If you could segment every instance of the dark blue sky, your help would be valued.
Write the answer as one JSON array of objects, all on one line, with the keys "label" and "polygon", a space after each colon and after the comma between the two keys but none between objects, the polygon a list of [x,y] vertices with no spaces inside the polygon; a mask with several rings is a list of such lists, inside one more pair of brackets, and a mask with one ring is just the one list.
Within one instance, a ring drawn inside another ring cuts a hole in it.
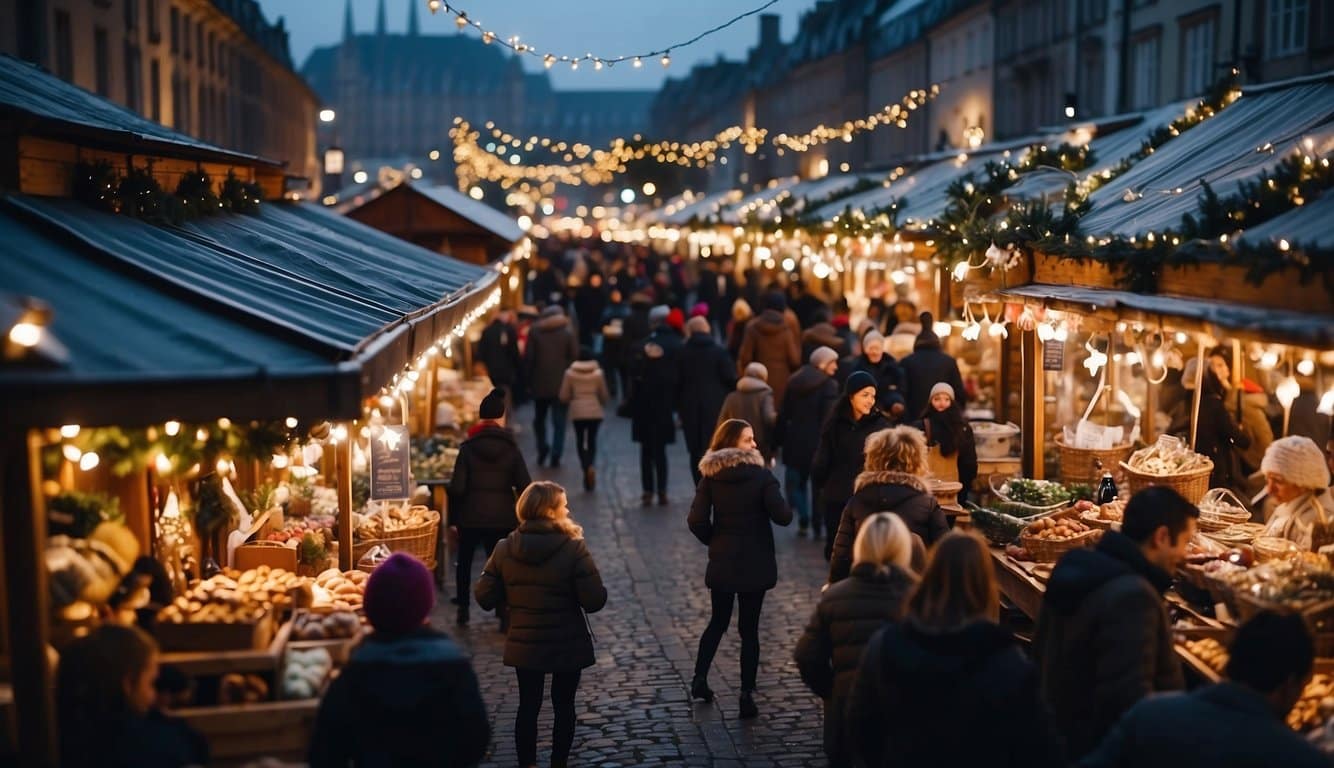
[{"label": "dark blue sky", "polygon": [[[613,56],[658,49],[691,37],[738,14],[762,5],[765,0],[459,0],[458,5],[503,38],[518,34],[521,40],[557,54]],[[720,54],[739,59],[758,40],[758,17],[752,16],[675,54],[669,71],[655,61],[635,70],[627,64],[597,72],[582,64],[578,72],[557,64],[551,71],[555,86],[564,89],[657,89],[667,75],[680,77],[696,62],[712,60]],[[270,20],[282,15],[287,21],[294,60],[299,68],[313,47],[334,43],[341,37],[344,0],[259,0]],[[456,34],[452,16],[443,13],[433,16],[426,10],[426,0],[385,0],[389,31],[405,30],[410,4],[417,4],[423,33]],[[765,12],[781,14],[784,40],[790,39],[800,13],[814,5],[814,0],[781,0]],[[378,0],[352,0],[356,30],[370,32],[374,27]],[[530,69],[541,70],[541,61],[527,58]]]}]

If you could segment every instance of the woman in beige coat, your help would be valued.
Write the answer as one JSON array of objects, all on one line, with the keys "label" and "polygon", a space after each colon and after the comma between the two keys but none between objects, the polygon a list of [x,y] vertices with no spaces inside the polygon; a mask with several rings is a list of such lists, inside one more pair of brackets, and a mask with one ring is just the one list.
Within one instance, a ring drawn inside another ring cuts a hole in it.
[{"label": "woman in beige coat", "polygon": [[604,418],[604,405],[610,400],[604,372],[600,367],[593,352],[587,348],[582,348],[577,360],[565,371],[559,393],[559,400],[568,406],[569,414],[575,429],[576,447],[584,477],[584,489],[590,491],[595,488],[596,475],[594,467],[597,433]]}]

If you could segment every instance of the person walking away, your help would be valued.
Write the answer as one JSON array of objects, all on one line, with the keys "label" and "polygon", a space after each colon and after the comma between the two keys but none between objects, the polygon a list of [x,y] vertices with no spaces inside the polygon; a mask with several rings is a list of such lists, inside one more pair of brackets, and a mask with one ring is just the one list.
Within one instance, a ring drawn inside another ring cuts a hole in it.
[{"label": "person walking away", "polygon": [[933,467],[931,472],[940,480],[957,480],[963,487],[959,495],[961,501],[965,498],[977,475],[978,467],[975,438],[972,430],[956,400],[954,388],[946,382],[938,382],[931,388],[929,402],[920,417],[928,448],[954,467],[953,477],[944,475]]},{"label": "person walking away", "polygon": [[677,391],[675,398],[684,438],[690,458],[690,468],[696,485],[700,478],[698,464],[706,451],[725,399],[736,384],[735,369],[726,351],[714,338],[707,317],[695,316],[686,323],[689,334],[678,356]]},{"label": "person walking away", "polygon": [[667,460],[666,447],[675,441],[674,407],[678,372],[677,358],[683,343],[680,335],[666,325],[670,309],[659,305],[650,312],[654,330],[634,349],[633,392],[631,404],[632,438],[640,447],[642,502],[645,507],[651,503],[655,492],[660,505],[667,505]]},{"label": "person walking away", "polygon": [[773,391],[768,382],[768,372],[761,363],[752,363],[746,366],[745,375],[736,383],[736,390],[726,395],[718,417],[718,423],[730,419],[739,419],[747,422],[754,430],[757,446],[767,465],[772,455],[772,432],[777,420],[777,413]]},{"label": "person walking away", "polygon": [[1153,486],[1137,492],[1125,507],[1121,531],[1106,531],[1095,549],[1072,550],[1059,560],[1050,578],[1038,619],[1032,652],[1039,666],[1044,697],[1054,711],[1058,728],[1067,736],[1070,759],[1080,759],[1095,748],[1115,722],[1134,704],[1153,693],[1183,689],[1183,669],[1176,655],[1163,593],[1171,586],[1174,569],[1184,560],[1187,543],[1195,533],[1199,510],[1169,487]]},{"label": "person walking away", "polygon": [[698,484],[688,517],[690,532],[710,550],[705,582],[711,593],[712,616],[700,640],[691,689],[691,698],[712,701],[714,696],[707,683],[708,672],[719,644],[730,623],[734,600],[739,606],[739,631],[741,638],[741,691],[739,705],[740,718],[747,719],[759,715],[755,699],[760,651],[759,619],[765,592],[777,585],[777,567],[771,522],[785,526],[791,523],[792,513],[784,501],[776,478],[768,471],[756,446],[753,428],[744,421],[733,419],[722,422],[714,433],[709,451],[701,461],[702,480]]},{"label": "person walking away", "polygon": [[[1195,448],[1197,452],[1210,458],[1213,462],[1213,469],[1210,476],[1210,488],[1241,488],[1244,478],[1240,476],[1239,457],[1236,452],[1251,447],[1251,437],[1233,418],[1225,402],[1226,387],[1219,375],[1219,367],[1211,365],[1205,369],[1201,378],[1201,394],[1196,431]],[[1226,365],[1221,367],[1226,376]]]},{"label": "person walking away", "polygon": [[733,304],[731,310],[731,319],[727,326],[726,335],[726,342],[729,355],[735,360],[739,359],[741,347],[744,339],[746,328],[755,315],[750,304],[744,298],[738,298]]},{"label": "person walking away", "polygon": [[828,316],[829,308],[824,301],[807,291],[803,280],[796,278],[789,284],[790,302],[791,307],[798,320],[801,329],[807,329],[819,322],[817,318],[822,313]]},{"label": "person walking away", "polygon": [[513,321],[513,313],[507,309],[499,311],[483,331],[478,343],[478,358],[485,366],[493,387],[503,390],[506,395],[506,411],[512,410],[514,403],[514,392],[518,382],[522,362],[519,351],[518,333]]},{"label": "person walking away", "polygon": [[[528,380],[535,405],[534,429],[538,450],[538,465],[543,466],[550,455],[552,468],[558,468],[564,447],[565,437],[566,411],[558,396],[564,372],[577,358],[578,346],[568,318],[561,307],[553,305],[545,308],[530,332],[525,361]],[[548,442],[548,414],[552,423],[551,441]]]},{"label": "person walking away", "polygon": [[957,363],[954,358],[942,351],[940,339],[933,330],[934,321],[930,312],[924,312],[920,315],[921,329],[914,343],[913,352],[901,361],[900,365],[903,371],[907,414],[921,414],[929,401],[931,388],[938,382],[948,383],[953,389],[961,410],[966,406],[967,397]]},{"label": "person walking away", "polygon": [[877,407],[890,419],[896,421],[903,417],[905,411],[904,384],[904,374],[894,357],[886,352],[885,338],[876,329],[870,329],[863,337],[861,343],[861,354],[846,358],[843,364],[844,377],[855,371],[863,371],[872,375],[878,384]]},{"label": "person walking away", "polygon": [[596,271],[590,271],[586,279],[576,288],[573,302],[577,318],[578,338],[580,346],[594,347],[594,338],[600,331],[600,322],[607,304],[607,293],[603,275]]},{"label": "person walking away", "polygon": [[801,359],[808,360],[811,353],[818,347],[825,346],[835,350],[841,357],[848,353],[849,347],[834,325],[821,317],[820,321],[804,331],[802,335],[802,354]]},{"label": "person walking away", "polygon": [[625,364],[627,343],[625,336],[625,322],[629,316],[630,308],[623,300],[623,296],[619,290],[614,289],[610,292],[609,303],[601,317],[601,336],[602,344],[600,355],[610,395],[618,399],[624,391],[623,370]]},{"label": "person walking away", "polygon": [[884,623],[901,619],[909,594],[918,580],[910,567],[913,547],[912,536],[901,519],[893,513],[877,513],[866,520],[859,530],[853,548],[854,564],[849,578],[825,590],[795,648],[794,656],[802,681],[824,702],[824,749],[831,768],[846,768],[852,764],[845,733],[844,714],[860,660],[868,640]]},{"label": "person walking away", "polygon": [[865,461],[864,448],[866,438],[871,434],[891,426],[887,419],[875,408],[878,387],[873,377],[865,372],[856,372],[850,375],[845,385],[843,395],[822,427],[811,471],[812,482],[819,493],[819,505],[826,534],[824,552],[826,560],[830,559],[834,539],[846,502],[853,496],[856,477],[862,470]]},{"label": "person walking away", "polygon": [[537,724],[548,674],[551,678],[551,698],[554,715],[551,767],[566,767],[573,742],[576,717],[574,701],[583,669],[595,664],[593,639],[586,614],[602,610],[608,595],[580,527],[570,517],[565,490],[556,483],[541,481],[529,485],[515,506],[520,526],[497,545],[475,588],[476,600],[486,610],[507,605],[512,619],[503,652],[503,665],[515,668],[520,697],[514,732],[520,766],[537,765]]},{"label": "person walking away", "polygon": [[836,583],[848,577],[853,562],[855,537],[865,520],[880,512],[894,512],[905,524],[910,532],[929,548],[948,532],[948,525],[939,503],[921,478],[926,468],[926,446],[921,431],[901,425],[872,433],[865,440],[863,471],[856,477],[853,496],[849,499],[838,522],[831,551],[829,583]]},{"label": "person walking away", "polygon": [[576,446],[586,491],[594,491],[596,479],[595,462],[598,430],[604,418],[604,407],[610,398],[605,375],[592,350],[584,346],[580,352],[579,359],[566,370],[560,389],[559,398],[568,408],[575,432]]},{"label": "person walking away", "polygon": [[1327,464],[1318,446],[1309,438],[1301,436],[1289,436],[1272,442],[1267,449],[1261,463],[1268,494],[1277,504],[1267,523],[1263,535],[1284,538],[1294,542],[1303,552],[1319,548],[1313,538],[1316,523],[1334,527],[1334,494],[1329,490],[1330,476]]},{"label": "person walking away", "polygon": [[974,533],[950,532],[937,545],[908,604],[904,620],[887,624],[869,640],[857,671],[845,718],[851,727],[850,743],[854,764],[874,768],[885,766],[992,766],[996,768],[1053,768],[1064,765],[1062,739],[1040,694],[1036,672],[1010,632],[997,624],[999,597],[991,555],[985,542]]},{"label": "person walking away", "polygon": [[812,352],[808,363],[790,377],[780,406],[772,440],[774,453],[781,451],[784,468],[784,487],[788,502],[798,519],[800,537],[805,535],[813,521],[818,535],[824,516],[819,510],[812,521],[811,469],[819,439],[820,431],[839,398],[839,391],[834,376],[838,362],[838,355],[832,348],[822,347]]},{"label": "person walking away", "polygon": [[477,547],[482,545],[488,558],[497,544],[516,527],[512,511],[515,501],[530,482],[530,474],[516,440],[505,424],[504,396],[500,390],[494,390],[484,398],[479,407],[480,421],[469,430],[467,439],[461,444],[447,491],[451,524],[458,528],[458,550],[456,554],[456,586],[457,624],[468,624],[471,602],[470,590],[473,558]]},{"label": "person walking away", "polygon": [[208,743],[182,720],[168,716],[156,708],[157,692],[154,684],[159,672],[159,653],[156,641],[136,627],[106,624],[71,642],[62,653],[56,672],[56,707],[59,726],[60,766],[71,768],[176,768],[208,764]]},{"label": "person walking away", "polygon": [[1330,760],[1285,723],[1285,718],[1299,698],[1313,672],[1314,644],[1301,616],[1261,612],[1240,627],[1229,650],[1225,681],[1187,693],[1150,697],[1133,706],[1120,720],[1097,749],[1079,764],[1080,768],[1211,768],[1215,766],[1283,766],[1287,768],[1329,767]]},{"label": "person walking away", "polygon": [[747,324],[738,357],[738,370],[744,372],[746,366],[753,362],[762,363],[773,378],[775,400],[781,402],[787,378],[800,366],[800,331],[795,322],[786,315],[786,301],[780,292],[772,292],[765,297],[765,310]]},{"label": "person walking away", "polygon": [[485,705],[469,658],[453,641],[427,624],[436,596],[431,572],[411,554],[395,553],[377,567],[366,584],[364,608],[373,631],[352,649],[348,662],[330,684],[319,705],[308,757],[311,768],[342,768],[346,766],[433,765],[460,767],[476,765],[485,755],[491,732]]}]

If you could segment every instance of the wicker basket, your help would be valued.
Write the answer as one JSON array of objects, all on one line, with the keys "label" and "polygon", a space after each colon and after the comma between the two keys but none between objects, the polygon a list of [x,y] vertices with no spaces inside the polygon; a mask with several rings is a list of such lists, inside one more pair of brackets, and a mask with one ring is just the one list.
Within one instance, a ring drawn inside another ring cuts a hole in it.
[{"label": "wicker basket", "polygon": [[435,568],[440,517],[438,512],[431,511],[431,520],[425,525],[393,531],[391,536],[375,539],[364,539],[354,543],[353,552],[353,562],[359,564],[362,556],[374,546],[383,545],[393,552],[403,552],[412,555],[423,562],[429,570]]},{"label": "wicker basket", "polygon": [[1152,486],[1166,486],[1175,490],[1184,498],[1193,504],[1198,504],[1209,489],[1210,476],[1213,470],[1213,462],[1206,459],[1208,465],[1187,473],[1175,475],[1155,475],[1139,472],[1123,461],[1120,465],[1126,474],[1130,495],[1133,495],[1144,488]]},{"label": "wicker basket", "polygon": [[[1120,483],[1124,482],[1124,475],[1117,471],[1117,467],[1123,464],[1132,453],[1133,445],[1129,443],[1109,449],[1091,449],[1075,448],[1064,443],[1060,435],[1053,440],[1059,451],[1060,473],[1061,482],[1067,485],[1080,483],[1092,485],[1096,489],[1100,481],[1102,471],[1113,471],[1116,482]],[[1102,469],[1097,469],[1100,462]]]},{"label": "wicker basket", "polygon": [[1115,526],[1119,526],[1120,521],[1107,520],[1100,518],[1098,510],[1092,509],[1081,513],[1079,519],[1084,524],[1094,528],[1105,530],[1113,530]]},{"label": "wicker basket", "polygon": [[1102,530],[1093,529],[1084,533],[1064,541],[1043,539],[1025,532],[1020,535],[1020,545],[1032,556],[1034,561],[1042,563],[1053,563],[1059,560],[1066,552],[1076,549],[1093,547],[1101,536]]}]

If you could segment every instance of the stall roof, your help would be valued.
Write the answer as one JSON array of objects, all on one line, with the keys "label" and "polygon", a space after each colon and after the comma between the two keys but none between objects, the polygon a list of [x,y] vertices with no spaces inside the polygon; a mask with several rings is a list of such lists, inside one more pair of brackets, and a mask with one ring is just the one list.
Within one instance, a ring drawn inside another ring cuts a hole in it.
[{"label": "stall roof", "polygon": [[775,180],[767,185],[764,189],[745,196],[736,202],[718,211],[718,217],[723,223],[732,224],[737,224],[747,217],[747,208],[753,208],[757,213],[772,212],[777,208],[774,201],[785,192],[792,190],[801,183],[801,179],[798,175]]},{"label": "stall roof", "polygon": [[44,135],[95,141],[104,146],[120,146],[133,145],[171,155],[250,165],[258,163],[281,168],[281,163],[226,149],[191,137],[143,117],[132,111],[48,73],[36,66],[6,54],[0,54],[0,114],[8,120],[18,121],[22,133],[22,121],[34,121],[40,124]]},{"label": "stall roof", "polygon": [[1127,291],[1088,288],[1060,285],[1030,284],[997,291],[1002,296],[1034,300],[1087,314],[1100,309],[1135,312],[1146,317],[1180,318],[1214,326],[1233,335],[1248,335],[1269,341],[1283,341],[1321,348],[1334,347],[1334,314],[1314,315],[1307,313],[1256,308],[1227,303],[1158,295],[1139,294]]},{"label": "stall roof", "polygon": [[524,233],[515,220],[507,215],[448,186],[442,185],[425,186],[408,183],[411,188],[476,225],[513,244],[524,238]]},{"label": "stall roof", "polygon": [[1196,212],[1201,181],[1208,182],[1220,196],[1233,193],[1237,182],[1249,179],[1274,166],[1309,140],[1312,154],[1327,154],[1334,150],[1334,71],[1319,76],[1243,91],[1243,96],[1221,112],[1159,148],[1150,156],[1094,192],[1089,198],[1090,210],[1080,223],[1084,231],[1096,234],[1131,236],[1178,226],[1183,214]]},{"label": "stall roof", "polygon": [[[809,179],[777,193],[770,193],[766,199],[772,201],[785,191],[786,199],[796,201],[788,207],[799,215],[813,202],[824,203],[832,196],[848,192],[864,182],[877,182],[886,177],[884,173],[850,173],[825,176],[818,179]],[[782,212],[782,207],[775,205],[763,205],[755,212],[755,216],[765,221],[774,221]]]},{"label": "stall roof", "polygon": [[684,224],[695,218],[706,218],[716,215],[724,207],[740,198],[743,193],[739,190],[729,189],[710,194],[691,203],[670,214],[662,215],[659,220],[664,224],[675,225]]},{"label": "stall roof", "polygon": [[1234,243],[1256,246],[1285,240],[1309,249],[1334,250],[1334,193],[1327,192],[1320,197],[1264,223],[1246,230]]}]

